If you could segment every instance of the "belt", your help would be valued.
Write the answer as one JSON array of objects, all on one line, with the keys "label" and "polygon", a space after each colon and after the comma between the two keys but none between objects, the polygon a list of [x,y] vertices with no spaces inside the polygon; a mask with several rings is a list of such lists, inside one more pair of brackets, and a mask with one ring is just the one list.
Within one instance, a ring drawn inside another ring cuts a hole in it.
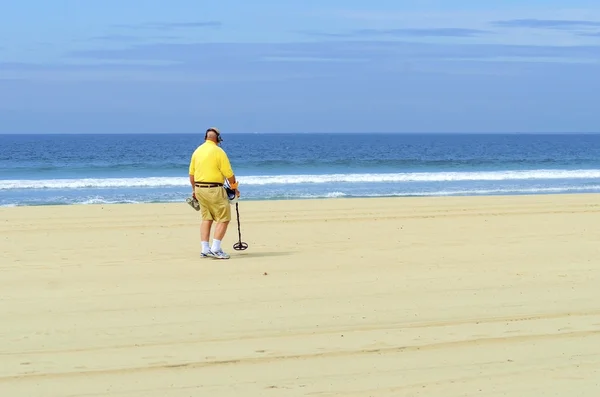
[{"label": "belt", "polygon": [[200,182],[196,182],[195,185],[197,187],[204,188],[219,187],[224,185],[222,183],[204,182],[206,183]]}]

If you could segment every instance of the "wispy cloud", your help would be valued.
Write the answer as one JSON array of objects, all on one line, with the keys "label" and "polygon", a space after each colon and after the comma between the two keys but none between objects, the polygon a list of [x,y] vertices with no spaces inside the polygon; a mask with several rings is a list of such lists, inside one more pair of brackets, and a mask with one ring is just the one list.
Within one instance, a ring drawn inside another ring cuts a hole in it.
[{"label": "wispy cloud", "polygon": [[516,28],[552,29],[567,29],[565,30],[595,27],[600,27],[600,21],[582,20],[562,20],[540,19],[515,19],[511,20],[493,21],[492,25],[499,27]]},{"label": "wispy cloud", "polygon": [[115,81],[120,80],[164,82],[205,81],[249,81],[305,78],[316,79],[320,78],[361,75],[378,76],[382,74],[394,75],[401,71],[413,73],[458,74],[490,74],[505,73],[507,64],[516,65],[511,72],[517,74],[529,69],[527,65],[590,65],[595,67],[600,61],[600,46],[543,46],[525,45],[420,43],[394,40],[337,40],[333,41],[282,43],[172,43],[136,44],[120,49],[100,49],[75,51],[68,53],[61,63],[47,64],[0,64],[0,75],[6,78],[17,78],[28,77],[33,79],[75,81]]},{"label": "wispy cloud", "polygon": [[407,60],[411,59],[486,58],[491,59],[499,57],[551,58],[582,58],[600,60],[600,46],[555,46],[476,44],[438,44],[397,41],[324,41],[326,42],[282,43],[206,43],[184,44],[152,44],[131,46],[127,49],[88,50],[74,51],[68,54],[71,58],[105,60],[148,60],[171,61],[186,63],[203,63],[206,58],[214,59],[221,66],[242,61],[253,62],[269,57],[279,58],[284,57],[307,59],[360,59],[384,61],[395,59]]},{"label": "wispy cloud", "polygon": [[145,36],[143,37],[130,35],[112,34],[106,34],[108,35],[95,36],[88,39],[90,41],[95,41],[118,42],[135,42],[157,40],[172,40],[179,39],[179,36]]},{"label": "wispy cloud", "polygon": [[489,33],[489,32],[477,29],[459,28],[413,28],[411,29],[365,29],[356,31],[357,34],[364,36],[389,35],[394,36],[413,36],[422,37],[426,36],[437,37],[467,37],[476,36]]},{"label": "wispy cloud", "polygon": [[345,33],[321,32],[303,32],[306,34],[325,37],[367,37],[387,36],[398,37],[472,37],[490,33],[489,31],[479,30],[480,29],[457,28],[400,28],[396,29],[360,29]]},{"label": "wispy cloud", "polygon": [[132,29],[151,29],[155,30],[168,31],[180,29],[201,28],[218,28],[222,26],[222,22],[216,21],[198,21],[194,22],[150,22],[139,24],[121,24],[113,25],[113,27]]}]

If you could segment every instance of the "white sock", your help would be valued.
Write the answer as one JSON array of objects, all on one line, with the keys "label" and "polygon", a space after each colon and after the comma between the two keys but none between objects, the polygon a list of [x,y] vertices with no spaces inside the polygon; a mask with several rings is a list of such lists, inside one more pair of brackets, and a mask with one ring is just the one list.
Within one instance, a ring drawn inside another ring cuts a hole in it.
[{"label": "white sock", "polygon": [[202,241],[202,253],[208,253],[209,249],[210,251],[209,243],[208,241]]},{"label": "white sock", "polygon": [[219,252],[221,249],[221,240],[213,239],[213,243],[211,249],[212,252]]}]

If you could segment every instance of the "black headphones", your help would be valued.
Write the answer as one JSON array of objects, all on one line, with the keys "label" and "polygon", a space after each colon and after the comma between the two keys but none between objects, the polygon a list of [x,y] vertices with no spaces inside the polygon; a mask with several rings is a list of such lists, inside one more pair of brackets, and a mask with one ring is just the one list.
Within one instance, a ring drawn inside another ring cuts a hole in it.
[{"label": "black headphones", "polygon": [[207,128],[204,139],[206,140],[207,138],[208,133],[211,131],[215,133],[216,133],[217,137],[217,143],[221,143],[222,142],[222,138],[219,131],[218,131],[213,128],[209,128],[208,130]]}]

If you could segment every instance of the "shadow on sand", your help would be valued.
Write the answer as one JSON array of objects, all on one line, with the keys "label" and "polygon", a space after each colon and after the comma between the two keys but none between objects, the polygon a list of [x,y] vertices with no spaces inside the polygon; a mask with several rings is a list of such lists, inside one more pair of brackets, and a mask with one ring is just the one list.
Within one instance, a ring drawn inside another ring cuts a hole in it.
[{"label": "shadow on sand", "polygon": [[292,254],[292,252],[249,252],[247,251],[232,251],[232,258],[235,256],[236,259],[251,258],[261,258],[274,257],[287,256]]}]

